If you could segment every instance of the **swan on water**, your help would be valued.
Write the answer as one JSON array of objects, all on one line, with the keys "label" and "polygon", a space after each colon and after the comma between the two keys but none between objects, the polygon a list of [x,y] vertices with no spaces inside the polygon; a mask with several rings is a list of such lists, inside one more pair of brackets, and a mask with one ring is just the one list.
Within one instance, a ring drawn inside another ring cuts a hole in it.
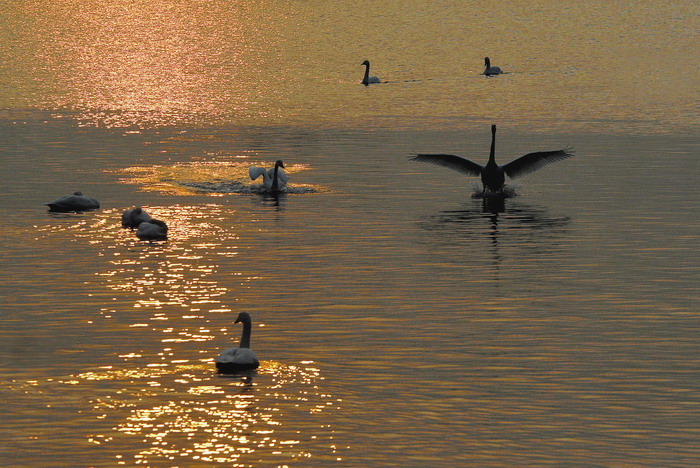
[{"label": "swan on water", "polygon": [[495,161],[495,145],[496,125],[491,125],[492,136],[489,160],[485,167],[461,156],[445,154],[418,154],[410,158],[411,160],[430,163],[449,168],[470,176],[480,176],[483,184],[483,194],[487,193],[502,194],[506,175],[513,179],[535,171],[540,168],[551,163],[568,158],[574,155],[570,148],[552,151],[535,152],[524,155],[502,166],[498,165]]},{"label": "swan on water", "polygon": [[154,219],[150,219],[139,224],[136,236],[141,240],[163,240],[167,239],[168,228],[165,222]]},{"label": "swan on water", "polygon": [[133,209],[124,211],[122,215],[122,227],[136,228],[142,223],[150,220],[151,216],[146,213],[141,207],[136,207]]},{"label": "swan on water", "polygon": [[381,83],[380,79],[376,76],[371,76],[369,75],[370,71],[370,63],[367,59],[361,64],[366,67],[365,72],[363,79],[361,83],[366,86],[373,83]]},{"label": "swan on water", "polygon": [[285,167],[282,160],[277,160],[274,167],[268,170],[264,168],[254,166],[249,168],[249,175],[252,181],[261,176],[263,177],[263,186],[264,190],[274,193],[278,192],[285,191],[288,180],[288,178],[283,168]]},{"label": "swan on water", "polygon": [[241,312],[234,323],[243,323],[243,331],[239,346],[226,349],[219,354],[215,361],[216,367],[218,371],[224,373],[255,369],[259,367],[259,362],[254,352],[250,349],[251,327],[251,316],[246,312]]},{"label": "swan on water", "polygon": [[100,207],[100,203],[96,199],[85,196],[79,191],[78,191],[71,195],[63,196],[51,202],[46,204],[49,208],[50,211],[63,212],[73,212],[71,211],[79,212],[97,209]]},{"label": "swan on water", "polygon": [[485,64],[485,69],[483,73],[483,74],[487,76],[496,75],[503,73],[499,66],[491,66],[490,60],[488,56],[484,58]]}]

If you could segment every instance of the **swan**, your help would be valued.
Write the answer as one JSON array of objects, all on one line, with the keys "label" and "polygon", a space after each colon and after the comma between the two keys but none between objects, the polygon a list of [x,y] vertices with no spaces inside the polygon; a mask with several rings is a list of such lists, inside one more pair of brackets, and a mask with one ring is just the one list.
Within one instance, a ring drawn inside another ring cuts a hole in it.
[{"label": "swan", "polygon": [[50,211],[63,212],[73,212],[71,211],[79,212],[97,209],[100,207],[100,203],[96,199],[85,196],[79,191],[78,191],[71,195],[63,196],[51,202],[46,204],[49,208]]},{"label": "swan", "polygon": [[364,65],[366,67],[365,72],[363,79],[361,83],[366,86],[373,83],[381,83],[380,79],[376,76],[370,76],[369,73],[370,67],[370,63],[367,59],[360,65]]},{"label": "swan", "polygon": [[532,172],[548,164],[574,156],[570,148],[552,151],[535,152],[524,155],[502,166],[498,165],[495,161],[495,143],[496,125],[491,125],[492,136],[489,160],[485,167],[461,156],[442,154],[418,154],[409,159],[416,161],[430,163],[449,168],[470,176],[480,176],[483,184],[483,193],[489,192],[498,194],[502,193],[505,179],[505,175],[513,179]]},{"label": "swan", "polygon": [[143,222],[138,225],[138,229],[135,235],[141,240],[163,240],[167,239],[167,234],[168,228],[165,222],[154,219],[150,219],[147,221]]},{"label": "swan", "polygon": [[133,209],[124,211],[122,215],[122,227],[136,228],[142,223],[150,220],[151,216],[146,213],[141,207],[136,207]]},{"label": "swan", "polygon": [[484,59],[485,63],[485,69],[483,73],[483,74],[487,76],[496,75],[503,73],[499,66],[491,66],[489,57],[485,57]]},{"label": "swan", "polygon": [[277,160],[274,167],[268,170],[263,168],[254,166],[249,168],[249,175],[251,180],[255,180],[262,175],[263,177],[263,186],[264,190],[274,193],[278,192],[285,191],[288,179],[287,175],[283,169],[285,167],[282,160]]},{"label": "swan", "polygon": [[234,323],[243,323],[243,331],[239,347],[234,347],[226,349],[219,354],[215,361],[216,367],[218,371],[224,373],[255,369],[259,367],[259,362],[254,352],[250,349],[251,327],[251,316],[246,312],[241,312]]}]

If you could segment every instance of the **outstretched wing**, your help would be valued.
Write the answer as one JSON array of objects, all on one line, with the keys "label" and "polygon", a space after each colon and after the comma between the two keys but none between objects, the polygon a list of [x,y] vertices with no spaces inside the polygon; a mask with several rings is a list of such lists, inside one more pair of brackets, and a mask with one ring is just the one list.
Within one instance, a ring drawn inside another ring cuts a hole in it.
[{"label": "outstretched wing", "polygon": [[572,148],[566,148],[561,150],[529,153],[514,160],[502,166],[505,173],[511,178],[515,178],[535,171],[542,167],[552,163],[558,161],[574,156]]},{"label": "outstretched wing", "polygon": [[254,180],[261,176],[263,176],[267,174],[267,170],[265,168],[253,166],[249,168],[249,175],[252,181],[253,180]]},{"label": "outstretched wing", "polygon": [[480,175],[483,168],[480,164],[473,162],[466,158],[457,155],[441,154],[417,154],[409,159],[416,161],[429,163],[449,168],[464,174],[472,176],[476,176]]}]

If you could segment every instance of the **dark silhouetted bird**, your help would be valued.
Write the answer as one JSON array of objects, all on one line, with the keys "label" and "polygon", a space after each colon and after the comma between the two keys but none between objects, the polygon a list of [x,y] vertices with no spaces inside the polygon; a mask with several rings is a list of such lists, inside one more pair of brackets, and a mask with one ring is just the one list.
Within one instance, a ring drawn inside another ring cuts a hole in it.
[{"label": "dark silhouetted bird", "polygon": [[484,58],[485,65],[485,69],[483,73],[485,75],[489,76],[493,75],[497,75],[503,73],[500,67],[496,66],[491,66],[490,60],[489,56]]},{"label": "dark silhouetted bird", "polygon": [[412,157],[411,160],[430,163],[449,168],[470,176],[480,176],[483,184],[483,192],[502,193],[506,174],[511,180],[534,171],[544,166],[573,156],[571,148],[552,151],[535,152],[524,155],[502,166],[498,165],[495,160],[495,143],[496,125],[491,125],[492,139],[489,160],[485,167],[461,156],[445,154],[418,154]]},{"label": "dark silhouetted bird", "polygon": [[250,370],[258,368],[259,362],[255,354],[250,348],[251,331],[252,323],[250,315],[246,312],[241,312],[234,323],[243,323],[243,331],[239,347],[234,347],[226,349],[216,358],[215,363],[217,370],[222,373],[231,373],[244,370]]},{"label": "dark silhouetted bird", "polygon": [[361,64],[366,67],[365,72],[363,79],[361,83],[366,86],[370,84],[377,83],[381,83],[380,79],[376,76],[371,76],[369,75],[370,71],[370,63],[367,59]]}]

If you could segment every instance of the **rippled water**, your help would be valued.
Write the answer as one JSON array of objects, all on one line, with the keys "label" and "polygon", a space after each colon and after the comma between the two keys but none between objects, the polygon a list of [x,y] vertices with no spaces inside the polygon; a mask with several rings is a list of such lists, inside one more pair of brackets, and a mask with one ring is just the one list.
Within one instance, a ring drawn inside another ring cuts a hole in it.
[{"label": "rippled water", "polygon": [[[699,211],[697,8],[692,2],[655,1],[640,5],[540,1],[497,5],[473,2],[355,2],[209,2],[9,2],[0,8],[6,27],[0,30],[0,186],[3,191],[0,286],[0,466],[57,466],[277,466],[474,466],[577,465],[694,466],[700,461],[698,308],[700,271]],[[575,146],[576,156],[512,183],[516,196],[497,203],[472,197],[479,184],[449,170],[408,161],[413,151],[458,153],[482,163],[488,158],[491,123],[498,123],[497,159],[502,163],[531,151]],[[242,329],[232,321],[244,309],[254,317],[252,345],[262,363],[256,372],[235,376],[216,375],[212,361],[221,349],[237,342]],[[119,224],[122,211],[138,205],[169,224],[169,240],[143,243]],[[269,166],[284,159],[293,189],[277,198],[258,194],[246,171],[250,165]],[[85,213],[49,213],[43,204],[76,189],[101,200],[101,210]],[[485,54],[510,73],[490,78],[479,75]],[[361,87],[364,58],[386,83]]]}]

